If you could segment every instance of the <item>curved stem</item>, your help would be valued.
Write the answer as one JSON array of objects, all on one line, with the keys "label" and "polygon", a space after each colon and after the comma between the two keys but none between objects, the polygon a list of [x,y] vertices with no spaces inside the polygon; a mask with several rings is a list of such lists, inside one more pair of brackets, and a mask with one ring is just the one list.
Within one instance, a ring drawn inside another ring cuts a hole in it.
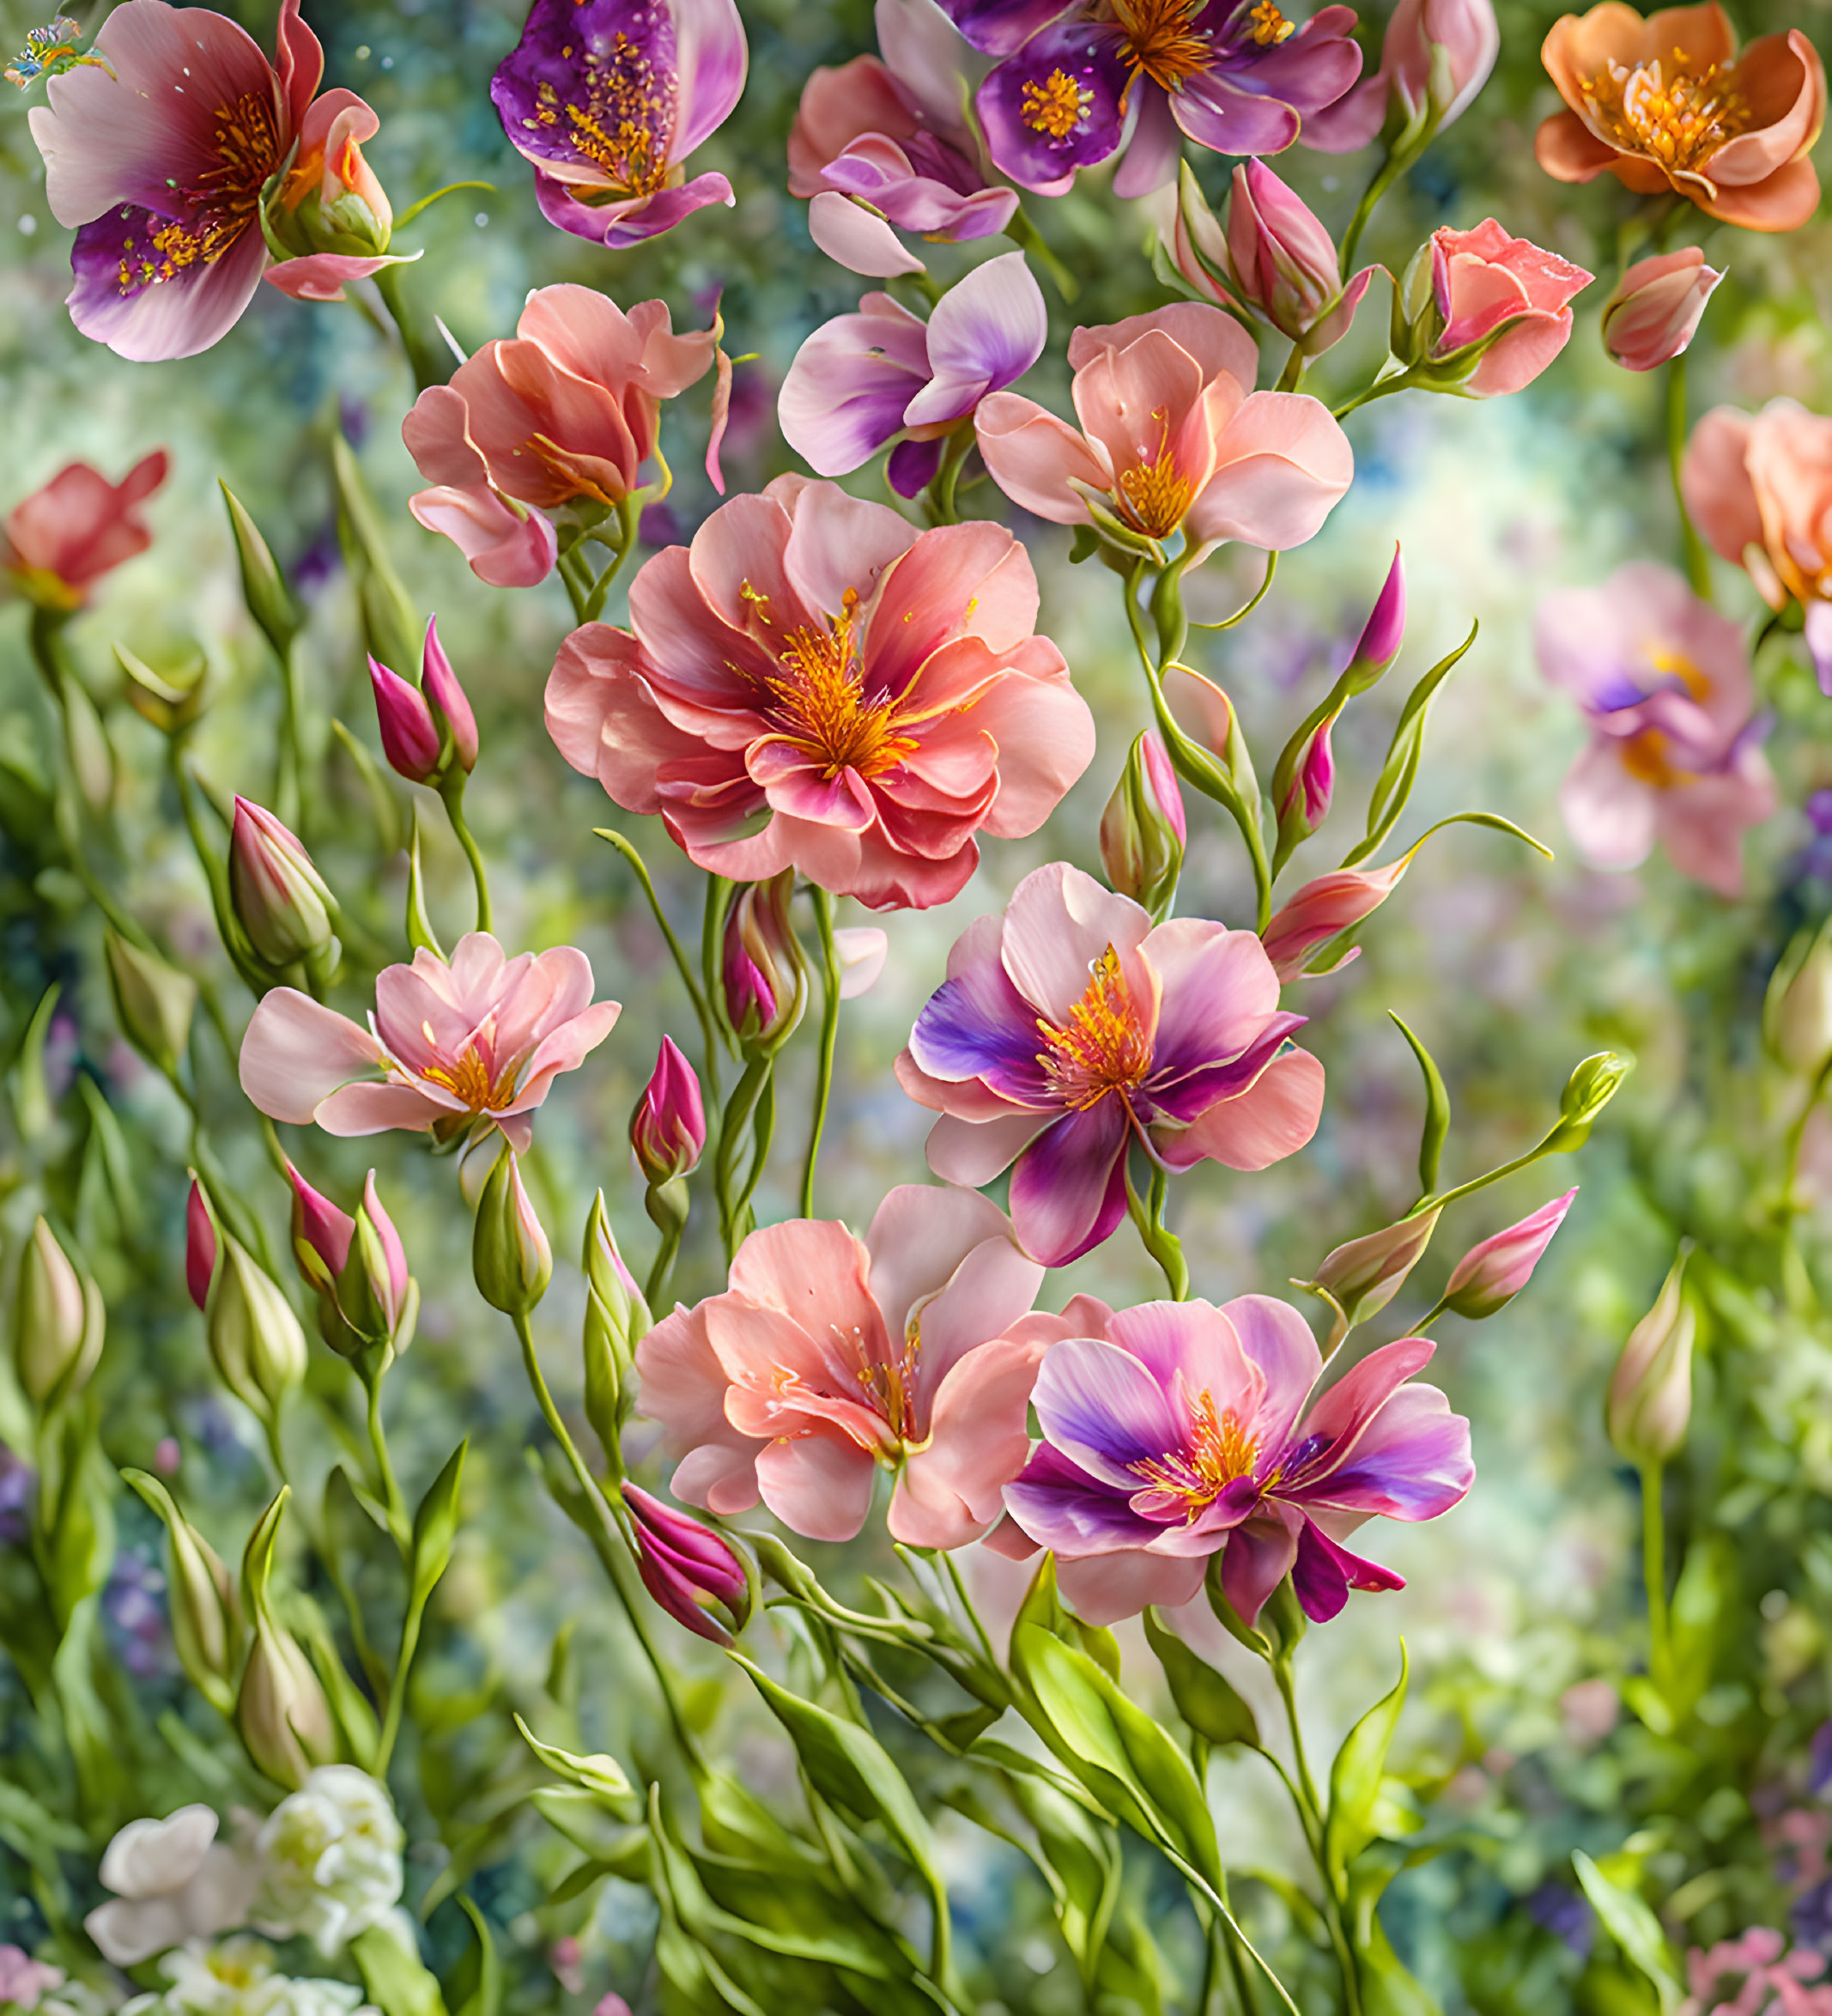
[{"label": "curved stem", "polygon": [[1364,191],[1343,238],[1339,264],[1344,276],[1347,276],[1360,240],[1379,203],[1407,164],[1388,150]]},{"label": "curved stem", "polygon": [[716,1030],[710,1005],[695,975],[685,950],[666,916],[646,865],[635,846],[622,835],[612,829],[594,829],[595,834],[612,845],[636,874],[692,1005],[702,1034],[708,1090],[715,1105],[721,1096],[718,1072]]},{"label": "curved stem", "polygon": [[451,828],[466,857],[473,877],[476,902],[476,930],[482,933],[492,929],[492,911],[485,863],[464,820],[462,809],[466,773],[454,763],[440,791]]},{"label": "curved stem", "polygon": [[1200,629],[1221,631],[1234,628],[1254,611],[1270,592],[1280,558],[1279,550],[1274,549],[1268,551],[1266,566],[1261,584],[1248,600],[1230,616],[1214,622],[1192,621],[1190,627]]},{"label": "curved stem", "polygon": [[731,1195],[731,1184],[742,1145],[755,1116],[773,1062],[766,1056],[750,1059],[724,1109],[714,1164],[714,1189],[719,1209],[722,1233],[729,1261],[740,1241],[737,1228],[742,1208]]},{"label": "curved stem", "polygon": [[1163,1224],[1162,1215],[1168,1194],[1168,1181],[1163,1172],[1155,1168],[1150,1188],[1150,1204],[1141,1199],[1132,1180],[1129,1145],[1124,1175],[1128,1213],[1139,1234],[1142,1244],[1163,1271],[1173,1299],[1180,1301],[1188,1298],[1190,1278],[1180,1241]]},{"label": "curved stem", "polygon": [[1332,416],[1339,422],[1355,410],[1377,398],[1409,388],[1416,382],[1410,368],[1407,367],[1389,376],[1379,379],[1332,410]]},{"label": "curved stem", "polygon": [[1325,1808],[1309,1766],[1302,1736],[1289,1658],[1279,1657],[1270,1661],[1285,1714],[1296,1774],[1295,1782],[1287,1778],[1321,1885],[1324,1919],[1343,1982],[1346,2016],[1362,2016],[1362,1999],[1357,1958],[1343,1916],[1342,1899],[1331,1874],[1326,1851]]},{"label": "curved stem", "polygon": [[927,488],[926,511],[932,525],[953,525],[960,521],[955,496],[961,471],[976,440],[971,425],[961,427],[948,438],[942,462]]},{"label": "curved stem", "polygon": [[814,1217],[816,1165],[830,1097],[837,1038],[840,1000],[839,962],[834,934],[831,896],[816,885],[810,887],[822,957],[823,1007],[814,1098],[800,1193],[800,1215],[806,1219]]},{"label": "curved stem", "polygon": [[1065,303],[1075,301],[1081,288],[1026,215],[1020,205],[1005,228],[1004,235],[1038,260],[1048,274]]},{"label": "curved stem", "polygon": [[403,347],[416,381],[416,392],[446,383],[457,361],[442,346],[426,338],[407,306],[403,291],[403,266],[397,264],[382,267],[374,276],[375,287],[401,337]]},{"label": "curved stem", "polygon": [[568,594],[576,623],[581,625],[591,620],[588,607],[594,584],[589,569],[576,543],[559,554],[556,570]]},{"label": "curved stem", "polygon": [[1671,359],[1666,367],[1665,398],[1665,434],[1668,460],[1676,506],[1679,515],[1685,571],[1689,586],[1701,600],[1711,599],[1711,577],[1708,552],[1687,511],[1680,477],[1687,434],[1687,399],[1684,352]]},{"label": "curved stem", "polygon": [[1296,392],[1300,388],[1309,361],[1301,342],[1295,342],[1274,389],[1282,392]]}]

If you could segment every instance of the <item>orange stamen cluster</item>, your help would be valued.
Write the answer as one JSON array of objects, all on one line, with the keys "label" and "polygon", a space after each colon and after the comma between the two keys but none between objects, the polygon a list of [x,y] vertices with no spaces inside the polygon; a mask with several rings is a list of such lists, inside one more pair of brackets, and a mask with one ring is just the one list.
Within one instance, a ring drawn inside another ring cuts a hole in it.
[{"label": "orange stamen cluster", "polygon": [[[512,1066],[493,1081],[489,1066],[473,1041],[469,1041],[457,1060],[449,1065],[435,1063],[421,1067],[421,1078],[447,1090],[473,1113],[500,1112],[512,1103],[516,1093],[517,1070]],[[422,1023],[422,1033],[430,1047],[435,1039],[429,1023]]]},{"label": "orange stamen cluster", "polygon": [[541,82],[536,111],[525,125],[557,127],[564,118],[573,147],[603,170],[614,188],[628,196],[649,195],[664,185],[669,175],[668,143],[672,132],[673,100],[648,55],[619,31],[608,54],[587,48],[580,58],[585,89],[583,104],[562,101],[551,82]]},{"label": "orange stamen cluster", "polygon": [[1248,28],[1252,39],[1260,47],[1270,47],[1282,43],[1295,33],[1296,24],[1283,15],[1273,0],[1257,0],[1248,16]]},{"label": "orange stamen cluster", "polygon": [[1128,1467],[1147,1485],[1184,1503],[1186,1519],[1192,1520],[1210,1506],[1229,1484],[1252,1473],[1258,1453],[1258,1441],[1232,1408],[1219,1411],[1211,1394],[1205,1388],[1194,1399],[1188,1442],[1183,1449],[1131,1464]]},{"label": "orange stamen cluster", "polygon": [[1623,150],[1645,155],[1672,174],[1701,174],[1716,152],[1748,127],[1750,115],[1747,97],[1734,87],[1732,67],[1713,63],[1702,64],[1676,46],[1670,64],[1657,58],[1629,67],[1611,61],[1605,73],[1580,82],[1585,99],[1607,137]]},{"label": "orange stamen cluster", "polygon": [[264,184],[278,165],[281,151],[275,110],[270,96],[247,92],[215,111],[214,157],[194,186],[183,191],[187,214],[175,220],[159,220],[143,240],[124,239],[117,275],[122,295],[170,280],[193,265],[215,264],[236,243],[255,219]]},{"label": "orange stamen cluster", "polygon": [[1020,117],[1025,125],[1055,140],[1065,140],[1079,127],[1093,100],[1093,92],[1079,85],[1074,77],[1059,67],[1042,81],[1027,80],[1021,94]]},{"label": "orange stamen cluster", "polygon": [[1117,951],[1111,945],[1094,965],[1087,990],[1070,1011],[1065,1023],[1059,1028],[1040,1018],[1037,1026],[1047,1047],[1036,1057],[1065,1106],[1074,1111],[1089,1110],[1113,1094],[1127,1095],[1143,1083],[1153,1061],[1150,1039],[1138,1020]]},{"label": "orange stamen cluster", "polygon": [[900,1440],[908,1444],[919,1439],[916,1418],[916,1392],[921,1351],[919,1318],[908,1323],[901,1349],[892,1360],[880,1363],[868,1358],[862,1339],[854,1333],[859,1364],[858,1382],[877,1412]]},{"label": "orange stamen cluster", "polygon": [[1168,92],[1178,89],[1188,78],[1205,71],[1214,60],[1210,35],[1193,26],[1203,9],[1204,0],[1111,0],[1115,20],[1125,37],[1125,57],[1135,79],[1141,73]]},{"label": "orange stamen cluster", "polygon": [[[868,780],[899,765],[914,753],[918,743],[904,732],[897,700],[888,693],[867,699],[856,635],[858,604],[858,591],[848,588],[842,598],[841,613],[821,628],[800,625],[786,632],[775,652],[779,671],[763,681],[772,701],[768,709],[781,739],[817,762],[829,782],[849,768]],[[747,590],[747,595],[767,625],[767,598]]]},{"label": "orange stamen cluster", "polygon": [[1119,473],[1118,499],[1124,514],[1141,531],[1151,538],[1165,538],[1181,523],[1193,501],[1192,483],[1179,468],[1170,447],[1168,410],[1160,408],[1154,415],[1160,426],[1159,440],[1152,457]]}]

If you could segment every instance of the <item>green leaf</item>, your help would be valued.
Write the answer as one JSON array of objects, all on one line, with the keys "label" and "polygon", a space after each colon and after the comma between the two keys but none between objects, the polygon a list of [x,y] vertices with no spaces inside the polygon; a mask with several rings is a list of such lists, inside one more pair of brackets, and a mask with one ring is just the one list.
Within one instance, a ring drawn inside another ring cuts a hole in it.
[{"label": "green leaf", "polygon": [[12,1091],[15,1118],[21,1134],[28,1144],[39,1140],[49,1132],[55,1114],[44,1070],[44,1052],[51,1023],[61,991],[60,984],[53,981],[40,999],[24,1031],[15,1060]]},{"label": "green leaf", "polygon": [[460,1892],[455,1900],[471,1924],[475,1941],[454,1970],[446,1999],[454,2016],[498,2016],[502,1997],[502,1970],[488,1922],[470,1897]]},{"label": "green leaf", "polygon": [[1142,1618],[1147,1640],[1163,1670],[1179,1713],[1192,1730],[1208,1742],[1219,1746],[1242,1744],[1259,1748],[1257,1723],[1252,1709],[1222,1673],[1200,1658],[1175,1632],[1162,1624],[1155,1608],[1147,1607]]},{"label": "green leaf", "polygon": [[245,602],[251,617],[266,637],[277,657],[285,660],[303,624],[303,616],[258,525],[227,485],[219,478],[238,552]]},{"label": "green leaf", "polygon": [[1439,2004],[1403,1964],[1391,1946],[1375,1909],[1380,1898],[1403,1865],[1403,1858],[1389,1851],[1380,1855],[1364,1855],[1348,1879],[1348,1910],[1361,1983],[1364,2016],[1442,2016]]},{"label": "green leaf", "polygon": [[350,1942],[349,1950],[359,1968],[368,2000],[385,2016],[446,2016],[446,2006],[438,1981],[417,1958],[403,1946],[389,1925],[377,1925],[364,1931]]},{"label": "green leaf", "polygon": [[352,761],[368,797],[381,852],[389,856],[400,850],[403,841],[402,813],[396,785],[391,780],[391,775],[343,721],[334,718],[331,724],[331,732]]},{"label": "green leaf", "polygon": [[514,1717],[515,1726],[532,1751],[549,1769],[576,1788],[592,1794],[609,1808],[628,1819],[639,1809],[634,1785],[615,1758],[603,1752],[580,1756],[539,1740],[519,1715]]},{"label": "green leaf", "polygon": [[1427,1109],[1422,1126],[1418,1161],[1421,1195],[1428,1197],[1435,1190],[1442,1150],[1450,1126],[1450,1108],[1447,1091],[1441,1073],[1427,1047],[1400,1016],[1391,1010],[1388,1014],[1412,1050],[1424,1080]]},{"label": "green leaf", "polygon": [[411,1604],[416,1610],[423,1608],[450,1562],[459,1521],[459,1503],[464,1466],[469,1443],[468,1436],[453,1452],[423,1497],[414,1517],[411,1558]]},{"label": "green leaf", "polygon": [[602,1795],[577,1785],[540,1787],[528,1794],[528,1802],[560,1834],[595,1860],[607,1861],[622,1847],[629,1823],[610,1810]]},{"label": "green leaf", "polygon": [[1374,1815],[1388,1748],[1406,1696],[1410,1665],[1404,1643],[1401,1639],[1401,1672],[1392,1691],[1365,1714],[1347,1735],[1332,1764],[1325,1840],[1325,1857],[1332,1873],[1339,1879],[1362,1849],[1375,1838]]},{"label": "green leaf", "polygon": [[381,663],[416,684],[421,654],[418,616],[388,554],[384,521],[349,443],[338,431],[331,438],[331,458],[339,506],[339,537],[357,587],[367,647]]},{"label": "green leaf", "polygon": [[1475,642],[1480,626],[1475,622],[1462,644],[1427,671],[1413,688],[1404,706],[1382,768],[1370,796],[1366,838],[1344,857],[1342,866],[1353,867],[1375,850],[1397,823],[1409,799],[1419,768],[1427,712],[1439,686]]},{"label": "green leaf", "polygon": [[1614,1881],[1580,1849],[1572,1854],[1573,1865],[1586,1896],[1602,1923],[1629,1959],[1654,1987],[1663,2013],[1677,2007],[1683,1993],[1672,1955],[1659,1921],[1642,1897]]},{"label": "green leaf", "polygon": [[445,955],[429,919],[426,906],[421,859],[419,811],[416,805],[412,817],[409,849],[409,877],[405,929],[409,945],[414,949],[428,949],[443,962]]}]

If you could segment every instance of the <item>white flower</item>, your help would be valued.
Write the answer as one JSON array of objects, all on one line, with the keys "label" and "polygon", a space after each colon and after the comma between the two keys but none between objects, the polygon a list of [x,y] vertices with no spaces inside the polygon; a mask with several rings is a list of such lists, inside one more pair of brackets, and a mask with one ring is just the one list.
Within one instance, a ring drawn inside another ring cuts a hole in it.
[{"label": "white flower", "polygon": [[162,1994],[143,1995],[126,2005],[120,2016],[378,2016],[355,1985],[332,1980],[288,1977],[273,1971],[273,1950],[260,1940],[244,1934],[212,1946],[196,1939],[168,1954],[161,1964],[173,1985]]},{"label": "white flower", "polygon": [[336,1764],[318,1767],[270,1816],[256,1841],[261,1867],[261,1888],[250,1917],[258,1928],[275,1937],[308,1935],[327,1958],[389,1915],[402,1893],[403,1832],[384,1786],[355,1767]]},{"label": "white flower", "polygon": [[118,1833],[101,1858],[100,1881],[117,1896],[88,1915],[85,1927],[103,1957],[117,1966],[130,1967],[190,1938],[207,1936],[243,1922],[254,1887],[255,1873],[246,1858],[215,1843],[218,1818],[208,1806],[191,1805],[165,1819],[133,1821]]}]

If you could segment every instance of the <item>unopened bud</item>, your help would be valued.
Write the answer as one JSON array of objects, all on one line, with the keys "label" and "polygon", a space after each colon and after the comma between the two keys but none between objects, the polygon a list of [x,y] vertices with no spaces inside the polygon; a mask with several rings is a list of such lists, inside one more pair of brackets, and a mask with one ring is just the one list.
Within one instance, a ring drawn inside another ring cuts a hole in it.
[{"label": "unopened bud", "polygon": [[1803,932],[1790,947],[1771,980],[1765,1004],[1763,1036],[1772,1056],[1785,1069],[1806,1081],[1817,1080],[1832,1060],[1832,943],[1823,925],[1816,932]]},{"label": "unopened bud", "polygon": [[242,1568],[242,1603],[255,1635],[242,1674],[235,1705],[235,1721],[247,1752],[258,1769],[277,1782],[297,1789],[313,1766],[337,1761],[339,1751],[335,1721],[328,1699],[305,1651],[276,1616],[270,1593],[276,1539],[288,1491],[284,1485],[256,1525],[245,1553]]},{"label": "unopened bud", "polygon": [[232,1715],[235,1706],[234,1675],[241,1652],[242,1616],[234,1576],[204,1538],[189,1523],[159,1480],[142,1472],[129,1470],[123,1476],[167,1526],[169,1605],[173,1648],[186,1674],[219,1711]]},{"label": "unopened bud", "polygon": [[237,547],[246,608],[278,655],[284,659],[304,620],[255,521],[224,483],[221,487]]},{"label": "unopened bud", "polygon": [[1581,1060],[1571,1074],[1561,1096],[1560,1120],[1548,1138],[1546,1146],[1553,1151],[1568,1151],[1581,1146],[1587,1139],[1592,1122],[1613,1097],[1633,1066],[1633,1060],[1606,1051]]},{"label": "unopened bud", "polygon": [[670,1037],[664,1035],[652,1074],[632,1115],[629,1131],[633,1151],[647,1184],[654,1188],[689,1175],[697,1165],[706,1145],[707,1126],[701,1086],[691,1065]]},{"label": "unopened bud", "polygon": [[1176,774],[1159,735],[1149,731],[1135,738],[1119,781],[1103,814],[1099,834],[1102,864],[1111,887],[1160,918],[1174,894],[1182,865],[1187,834],[1186,816]]},{"label": "unopened bud", "polygon": [[764,1054],[780,1047],[798,1023],[806,1005],[807,977],[802,951],[788,916],[795,872],[787,869],[770,881],[748,885],[737,895],[727,917],[723,944],[722,974],[727,1018],[748,1054]]},{"label": "unopened bud", "polygon": [[[1304,742],[1295,755],[1291,774],[1278,799],[1278,852],[1283,857],[1313,834],[1328,814],[1333,794],[1335,764],[1331,740],[1333,720],[1326,717]],[[1279,780],[1275,776],[1275,793]]]},{"label": "unopened bud", "polygon": [[1689,1251],[1679,1254],[1653,1307],[1631,1332],[1611,1382],[1606,1406],[1606,1424],[1611,1443],[1625,1460],[1641,1466],[1662,1464],[1677,1452],[1685,1439],[1691,1408],[1691,1367],[1696,1327],[1696,1313],[1683,1293],[1683,1278]]},{"label": "unopened bud", "polygon": [[656,1602],[688,1629],[719,1645],[728,1645],[747,1620],[751,1608],[750,1583],[731,1545],[705,1524],[633,1485],[625,1485],[622,1493],[635,1533],[640,1577]]},{"label": "unopened bud", "polygon": [[386,760],[398,774],[413,783],[428,784],[438,772],[440,737],[425,698],[411,683],[371,656],[367,659],[381,741]]},{"label": "unopened bud", "polygon": [[514,1151],[504,1146],[487,1179],[478,1205],[473,1242],[474,1276],[479,1290],[491,1305],[514,1317],[525,1316],[541,1300],[552,1277],[551,1248],[523,1184]]},{"label": "unopened bud", "polygon": [[20,1383],[35,1406],[75,1394],[87,1384],[99,1362],[104,1343],[106,1313],[100,1291],[93,1279],[79,1272],[53,1234],[45,1217],[39,1216],[21,1256],[14,1310],[14,1348]]},{"label": "unopened bud", "polygon": [[1626,270],[1604,308],[1600,330],[1606,351],[1617,364],[1636,372],[1652,371],[1684,354],[1696,333],[1710,296],[1726,276],[1705,264],[1702,252],[1694,246],[1638,262]]},{"label": "unopened bud", "polygon": [[1568,1213],[1577,1192],[1575,1185],[1562,1197],[1555,1199],[1523,1220],[1473,1247],[1454,1267],[1442,1297],[1442,1307],[1470,1320],[1482,1320],[1497,1312],[1525,1288],[1539,1260]]},{"label": "unopened bud", "polygon": [[432,710],[434,720],[451,739],[451,758],[467,774],[474,769],[479,752],[479,737],[474,713],[439,638],[435,617],[429,619],[423,648],[422,689]]},{"label": "unopened bud", "polygon": [[235,799],[229,854],[229,887],[235,914],[257,954],[272,968],[282,970],[302,960],[326,960],[336,944],[331,919],[335,899],[301,844],[285,825],[267,811],[239,796]]},{"label": "unopened bud", "polygon": [[1381,869],[1368,871],[1349,869],[1335,871],[1302,886],[1271,920],[1263,936],[1263,944],[1281,982],[1298,978],[1318,948],[1362,920],[1387,899],[1410,862],[1410,854]]},{"label": "unopened bud", "polygon": [[1357,674],[1356,689],[1370,685],[1391,666],[1403,645],[1406,620],[1406,599],[1404,574],[1400,549],[1396,543],[1394,559],[1351,656],[1349,671]]},{"label": "unopened bud", "polygon": [[622,1474],[621,1431],[634,1405],[634,1394],[630,1375],[636,1346],[650,1327],[651,1319],[645,1296],[620,1254],[601,1191],[596,1196],[587,1223],[582,1260],[587,1280],[587,1300],[582,1341],[585,1412],[615,1475]]},{"label": "unopened bud", "polygon": [[193,1173],[186,1206],[185,1278],[188,1292],[200,1311],[205,1309],[217,1259],[218,1243],[214,1219],[201,1185]]},{"label": "unopened bud", "polygon": [[1375,270],[1367,267],[1344,287],[1337,247],[1330,233],[1293,190],[1260,161],[1250,158],[1234,171],[1227,226],[1228,267],[1243,301],[1283,335],[1302,343],[1307,355],[1319,355],[1346,335]]},{"label": "unopened bud", "polygon": [[1432,1209],[1336,1248],[1326,1257],[1309,1285],[1326,1291],[1351,1326],[1379,1312],[1393,1297],[1428,1247],[1440,1213]]},{"label": "unopened bud", "polygon": [[212,1286],[206,1311],[207,1341],[217,1371],[226,1385],[271,1430],[276,1427],[283,1402],[303,1379],[306,1368],[306,1345],[302,1327],[280,1289],[234,1237],[223,1234],[221,1262]]},{"label": "unopened bud", "polygon": [[152,953],[130,944],[110,926],[104,928],[104,950],[117,1011],[124,1033],[149,1061],[168,1075],[175,1072],[187,1047],[197,994],[196,982]]},{"label": "unopened bud", "polygon": [[202,648],[192,646],[170,663],[163,659],[157,668],[118,641],[112,648],[125,678],[124,695],[137,713],[162,733],[175,734],[193,724],[203,709],[208,665]]}]

